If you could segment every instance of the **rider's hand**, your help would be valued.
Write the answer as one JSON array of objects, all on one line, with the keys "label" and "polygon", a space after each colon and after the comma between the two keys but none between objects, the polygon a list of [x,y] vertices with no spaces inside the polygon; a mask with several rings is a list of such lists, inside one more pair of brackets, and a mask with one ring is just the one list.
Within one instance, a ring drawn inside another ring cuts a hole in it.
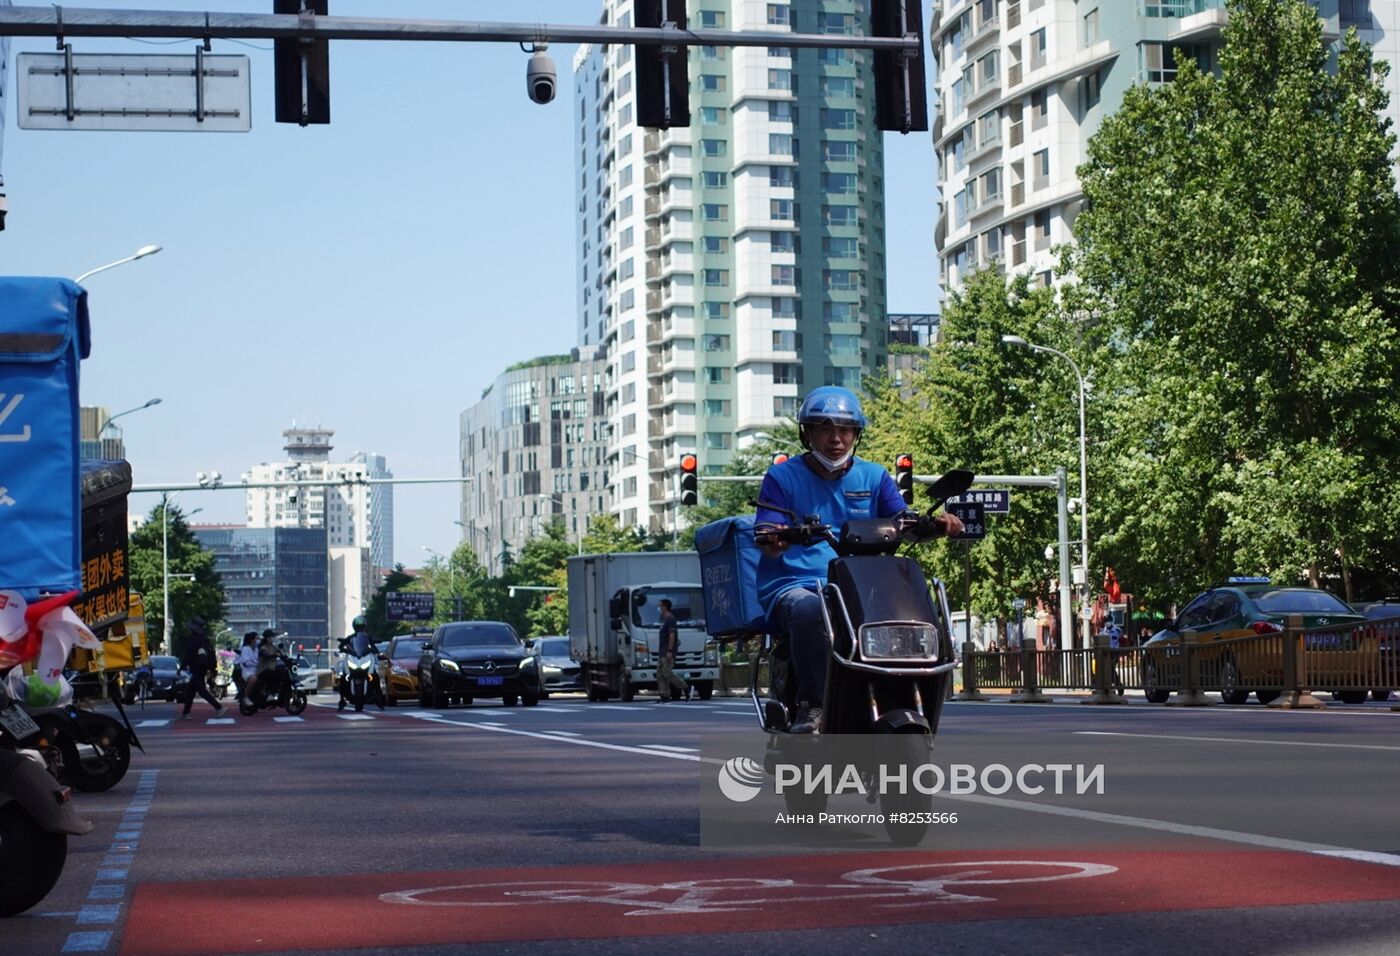
[{"label": "rider's hand", "polygon": [[964,531],[964,524],[960,518],[956,515],[947,512],[937,515],[935,520],[941,527],[943,536],[952,536],[960,534]]},{"label": "rider's hand", "polygon": [[779,557],[789,546],[790,542],[765,532],[786,526],[767,525],[755,530],[755,543],[763,554],[769,557]]}]

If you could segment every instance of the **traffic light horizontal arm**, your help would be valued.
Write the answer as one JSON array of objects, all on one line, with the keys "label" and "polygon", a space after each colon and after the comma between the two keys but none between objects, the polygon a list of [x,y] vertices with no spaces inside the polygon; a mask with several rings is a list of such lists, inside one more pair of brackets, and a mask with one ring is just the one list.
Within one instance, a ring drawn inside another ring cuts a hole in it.
[{"label": "traffic light horizontal arm", "polygon": [[824,48],[920,51],[922,40],[916,33],[901,37],[884,37],[744,31],[683,30],[673,27],[643,28],[596,25],[583,26],[380,18],[143,11],[108,9],[82,9],[60,6],[0,6],[0,36],[127,37],[346,40],[552,43],[595,43],[615,45],[696,45],[723,47],[761,47]]}]

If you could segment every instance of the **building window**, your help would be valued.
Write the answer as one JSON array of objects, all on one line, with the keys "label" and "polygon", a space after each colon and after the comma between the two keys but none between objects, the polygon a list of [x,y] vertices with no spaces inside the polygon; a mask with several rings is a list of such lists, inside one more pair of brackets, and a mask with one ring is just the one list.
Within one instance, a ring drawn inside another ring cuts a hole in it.
[{"label": "building window", "polygon": [[727,51],[724,47],[706,46],[701,46],[701,59],[711,61],[721,61],[726,59],[727,55]]},{"label": "building window", "polygon": [[704,252],[708,254],[725,254],[728,250],[728,244],[729,240],[725,237],[711,236],[704,236],[702,242],[702,247]]},{"label": "building window", "polygon": [[822,173],[822,187],[825,192],[835,194],[855,194],[857,190],[857,177],[855,173]]},{"label": "building window", "polygon": [[826,350],[830,355],[856,356],[860,354],[860,340],[858,335],[850,334],[835,334],[826,336]]},{"label": "building window", "polygon": [[702,10],[697,13],[700,26],[705,29],[723,29],[725,25],[725,13],[718,11],[708,11]]},{"label": "building window", "polygon": [[719,125],[725,122],[727,111],[725,107],[719,107],[706,106],[700,108],[699,112],[701,125]]},{"label": "building window", "polygon": [[797,318],[798,312],[795,299],[790,297],[776,297],[771,300],[771,313],[774,318]]},{"label": "building window", "polygon": [[773,253],[796,253],[799,249],[800,244],[795,233],[783,231],[775,231],[770,233],[770,248]]},{"label": "building window", "polygon": [[860,291],[860,273],[854,270],[842,269],[823,270],[824,288],[829,291]]},{"label": "building window", "polygon": [[772,347],[774,351],[795,351],[797,348],[797,332],[790,330],[779,330],[772,333]]},{"label": "building window", "polygon": [[706,221],[728,221],[728,207],[724,204],[702,204],[702,218]]},{"label": "building window", "polygon": [[701,140],[701,151],[703,156],[708,157],[722,157],[727,155],[727,140],[713,139],[706,138]]},{"label": "building window", "polygon": [[722,92],[726,90],[726,78],[724,75],[706,74],[702,74],[700,78],[702,92]]},{"label": "building window", "polygon": [[796,116],[796,109],[790,101],[784,100],[768,101],[768,112],[770,122],[783,122],[788,123],[795,122]]},{"label": "building window", "polygon": [[854,62],[851,55],[851,51],[835,48],[820,48],[818,52],[818,62],[824,65],[838,67],[852,66]]},{"label": "building window", "polygon": [[721,302],[708,301],[703,303],[703,312],[706,319],[718,320],[728,319],[730,312],[730,307],[729,303]]},{"label": "building window", "polygon": [[628,289],[621,294],[619,302],[619,311],[625,312],[635,307],[635,293],[633,289]]},{"label": "building window", "polygon": [[795,418],[797,413],[797,401],[796,397],[788,396],[774,398],[774,416],[781,418]]},{"label": "building window", "polygon": [[702,180],[704,188],[710,189],[725,188],[728,184],[728,173],[720,171],[704,171],[702,175]]},{"label": "building window", "polygon": [[797,181],[797,172],[792,166],[769,166],[768,171],[769,186],[775,188],[795,188]]},{"label": "building window", "polygon": [[704,413],[706,417],[728,417],[731,413],[731,402],[728,400],[714,399],[705,399],[703,405]]},{"label": "building window", "polygon": [[827,226],[857,226],[857,212],[856,207],[835,205],[831,206],[822,206],[823,224]]},{"label": "building window", "polygon": [[855,82],[853,77],[822,76],[820,85],[821,95],[825,97],[855,97]]},{"label": "building window", "polygon": [[792,265],[773,265],[771,268],[771,284],[775,286],[796,286],[796,267]]},{"label": "building window", "polygon": [[784,155],[788,156],[793,155],[793,137],[789,134],[770,133],[768,138],[769,140],[769,153],[773,155]]},{"label": "building window", "polygon": [[705,269],[703,272],[703,284],[710,287],[721,286],[727,286],[729,279],[728,270],[718,269]]},{"label": "building window", "polygon": [[1082,84],[1082,110],[1087,112],[1099,104],[1101,96],[1101,71],[1096,71],[1084,77]]},{"label": "building window", "polygon": [[857,144],[852,141],[823,141],[822,146],[823,160],[829,162],[851,162],[856,160],[857,152]]},{"label": "building window", "polygon": [[725,384],[729,381],[730,373],[730,368],[724,367],[706,366],[703,371],[703,376],[706,384],[713,385]]},{"label": "building window", "polygon": [[790,199],[770,199],[770,219],[784,221],[793,221],[794,217],[794,201]]},{"label": "building window", "polygon": [[775,26],[790,26],[791,18],[791,8],[786,4],[769,3],[766,8],[767,24]]},{"label": "building window", "polygon": [[822,242],[824,255],[839,258],[858,258],[858,239],[848,237],[824,237]]},{"label": "building window", "polygon": [[829,34],[854,34],[854,18],[853,14],[837,13],[822,13],[819,17],[819,32]]},{"label": "building window", "polygon": [[707,449],[712,449],[716,450],[729,448],[731,443],[731,434],[727,432],[706,432],[704,435],[704,447]]},{"label": "building window", "polygon": [[857,303],[851,302],[826,302],[823,306],[823,320],[828,323],[855,322],[859,320]]},{"label": "building window", "polygon": [[773,383],[776,385],[793,385],[798,384],[797,377],[797,366],[787,363],[774,363],[772,367],[773,369]]},{"label": "building window", "polygon": [[826,129],[851,130],[856,129],[856,111],[852,109],[836,109],[822,108],[821,113],[821,119],[822,127]]},{"label": "building window", "polygon": [[1083,41],[1085,46],[1091,45],[1098,40],[1099,32],[1099,9],[1096,7],[1085,14],[1083,18]]},{"label": "building window", "polygon": [[790,69],[768,69],[768,85],[770,89],[788,91],[792,90],[792,73]]},{"label": "building window", "polygon": [[619,236],[619,248],[624,250],[630,247],[634,240],[633,227],[629,226],[622,230]]},{"label": "building window", "polygon": [[730,348],[730,336],[721,334],[707,334],[702,337],[702,350],[708,352],[717,352],[728,351]]}]

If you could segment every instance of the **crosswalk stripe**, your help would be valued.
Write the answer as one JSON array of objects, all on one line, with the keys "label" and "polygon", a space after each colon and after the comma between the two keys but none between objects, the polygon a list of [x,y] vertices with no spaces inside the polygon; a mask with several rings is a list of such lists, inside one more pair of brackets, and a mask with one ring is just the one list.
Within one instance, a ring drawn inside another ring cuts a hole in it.
[{"label": "crosswalk stripe", "polygon": [[356,721],[365,720],[375,720],[374,716],[368,714],[358,713],[352,713],[350,714],[336,714],[340,719]]},{"label": "crosswalk stripe", "polygon": [[296,722],[304,722],[305,718],[298,716],[278,716],[273,718],[275,722],[283,723]]},{"label": "crosswalk stripe", "polygon": [[172,721],[169,719],[149,719],[136,722],[134,726],[139,728],[158,727],[168,726]]}]

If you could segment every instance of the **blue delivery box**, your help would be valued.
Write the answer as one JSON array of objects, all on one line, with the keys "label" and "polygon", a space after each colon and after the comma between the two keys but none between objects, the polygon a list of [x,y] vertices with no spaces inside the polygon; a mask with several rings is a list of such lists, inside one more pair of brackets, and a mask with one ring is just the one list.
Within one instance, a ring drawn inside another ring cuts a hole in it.
[{"label": "blue delivery box", "polygon": [[757,570],[760,553],[754,541],[754,515],[718,519],[696,530],[695,541],[701,567],[707,631],[713,637],[738,637],[764,630],[765,616],[757,598]]}]

